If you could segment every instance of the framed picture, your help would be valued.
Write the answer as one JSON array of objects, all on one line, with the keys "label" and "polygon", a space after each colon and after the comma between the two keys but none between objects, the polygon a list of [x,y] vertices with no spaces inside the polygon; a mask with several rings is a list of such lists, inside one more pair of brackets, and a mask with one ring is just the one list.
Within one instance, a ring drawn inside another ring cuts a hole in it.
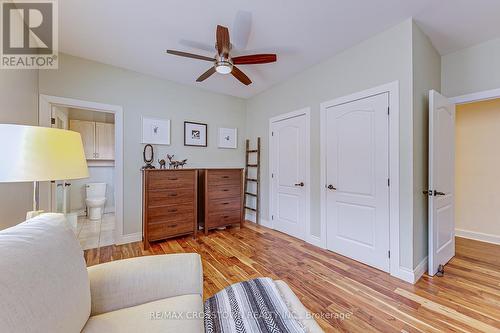
[{"label": "framed picture", "polygon": [[184,146],[190,146],[207,147],[207,124],[192,122],[184,121]]},{"label": "framed picture", "polygon": [[170,119],[160,119],[156,118],[142,117],[142,143],[147,144],[170,145]]},{"label": "framed picture", "polygon": [[236,149],[237,147],[237,128],[219,128],[218,146],[219,148],[223,148]]}]

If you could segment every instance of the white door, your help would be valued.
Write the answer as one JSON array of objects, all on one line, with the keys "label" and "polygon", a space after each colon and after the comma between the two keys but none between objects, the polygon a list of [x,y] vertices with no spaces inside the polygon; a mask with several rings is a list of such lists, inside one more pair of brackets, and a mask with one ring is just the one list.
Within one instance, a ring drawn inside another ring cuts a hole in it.
[{"label": "white door", "polygon": [[306,212],[307,188],[311,185],[306,183],[306,166],[309,162],[306,157],[306,125],[307,127],[306,115],[298,116],[278,121],[272,123],[271,148],[271,167],[272,177],[271,210],[273,226],[275,229],[301,239],[306,239]]},{"label": "white door", "polygon": [[455,105],[449,102],[447,98],[432,90],[429,94],[429,205],[429,249],[428,272],[432,277],[438,270],[439,265],[445,265],[455,254],[455,232],[454,209],[454,187],[455,165]]},{"label": "white door", "polygon": [[390,247],[389,236],[390,232],[389,207],[389,134],[388,130],[389,120],[388,114],[389,98],[388,92],[332,107],[326,109],[326,182],[325,186],[326,196],[327,249],[388,272],[390,268],[389,251]]},{"label": "white door", "polygon": [[[68,188],[71,184],[65,180],[57,180],[51,183],[51,212],[65,213],[64,214],[68,212],[68,206],[70,201]],[[52,106],[52,119],[51,123],[53,128],[68,129],[68,118],[67,109],[56,106]]]}]

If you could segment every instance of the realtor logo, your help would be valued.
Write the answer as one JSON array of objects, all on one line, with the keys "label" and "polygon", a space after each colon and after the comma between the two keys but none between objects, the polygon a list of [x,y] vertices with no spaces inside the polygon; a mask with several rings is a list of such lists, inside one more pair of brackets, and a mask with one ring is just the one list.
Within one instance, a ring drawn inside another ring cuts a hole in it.
[{"label": "realtor logo", "polygon": [[3,0],[1,3],[1,32],[0,36],[1,40],[0,68],[7,69],[56,69],[58,65],[58,59],[57,55],[58,49],[57,8],[56,1],[46,0],[18,1],[11,1]]}]

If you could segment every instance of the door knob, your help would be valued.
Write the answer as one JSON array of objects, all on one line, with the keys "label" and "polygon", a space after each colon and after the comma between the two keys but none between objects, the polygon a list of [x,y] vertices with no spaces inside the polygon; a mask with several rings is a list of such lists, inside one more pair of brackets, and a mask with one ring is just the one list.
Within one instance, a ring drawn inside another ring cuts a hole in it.
[{"label": "door knob", "polygon": [[335,190],[333,191],[337,190],[332,184],[330,184],[326,187],[330,190]]},{"label": "door knob", "polygon": [[304,182],[299,182],[301,183],[295,183],[294,186],[298,186],[303,187],[304,186]]}]

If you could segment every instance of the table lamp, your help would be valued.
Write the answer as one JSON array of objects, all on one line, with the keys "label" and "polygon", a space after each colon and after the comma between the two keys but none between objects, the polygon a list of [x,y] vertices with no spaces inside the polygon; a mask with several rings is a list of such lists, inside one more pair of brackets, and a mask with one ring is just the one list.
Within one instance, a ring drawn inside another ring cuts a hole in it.
[{"label": "table lamp", "polygon": [[21,182],[33,182],[33,211],[39,211],[39,204],[37,198],[38,182],[45,181],[79,179],[89,177],[87,165],[81,137],[79,133],[67,130],[44,127],[4,124],[0,124],[0,155],[3,159],[0,163],[0,183]]}]

